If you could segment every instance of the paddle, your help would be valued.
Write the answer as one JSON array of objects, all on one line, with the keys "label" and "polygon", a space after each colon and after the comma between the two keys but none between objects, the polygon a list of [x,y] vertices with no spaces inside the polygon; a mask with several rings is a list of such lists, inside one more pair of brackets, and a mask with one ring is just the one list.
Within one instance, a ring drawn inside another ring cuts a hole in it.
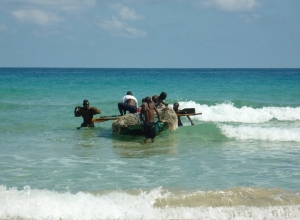
[{"label": "paddle", "polygon": [[[102,116],[99,118],[93,118],[92,120],[93,124],[95,122],[104,122],[110,120],[116,120],[117,118],[118,117],[122,115],[113,115],[111,116]],[[81,127],[77,127],[78,131]]]},{"label": "paddle", "polygon": [[118,117],[122,115],[113,115],[111,116],[102,116],[99,118],[94,118],[93,117],[92,122],[104,122],[110,120],[116,120],[117,118]]},{"label": "paddle", "polygon": [[190,113],[186,114],[176,114],[179,116],[189,116],[200,115],[203,113]]},{"label": "paddle", "polygon": [[190,121],[193,126],[194,124],[194,123],[190,117],[191,116],[200,115],[203,113],[197,113],[190,111],[192,112],[188,113],[183,111],[182,110],[180,115],[180,113],[176,115],[180,117],[182,116],[186,116]]}]

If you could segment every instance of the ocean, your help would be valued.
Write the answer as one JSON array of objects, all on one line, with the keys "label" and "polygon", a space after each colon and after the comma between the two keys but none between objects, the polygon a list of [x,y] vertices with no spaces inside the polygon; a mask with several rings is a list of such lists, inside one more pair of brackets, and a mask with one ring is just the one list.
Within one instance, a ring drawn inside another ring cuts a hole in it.
[{"label": "ocean", "polygon": [[[0,68],[0,219],[184,219],[300,219],[300,69],[164,69],[30,68]],[[192,126],[186,117],[182,117],[183,126],[174,131],[164,131],[158,134],[154,142],[143,143],[143,136],[133,136],[117,135],[112,132],[112,120],[95,124],[95,128],[77,128],[82,122],[82,118],[74,117],[74,107],[81,106],[84,99],[88,99],[91,106],[101,108],[102,114],[94,117],[119,115],[117,104],[130,89],[141,105],[142,98],[166,92],[166,100],[171,106],[177,101],[180,105],[179,109],[192,108],[203,114],[191,117],[196,125]]]}]

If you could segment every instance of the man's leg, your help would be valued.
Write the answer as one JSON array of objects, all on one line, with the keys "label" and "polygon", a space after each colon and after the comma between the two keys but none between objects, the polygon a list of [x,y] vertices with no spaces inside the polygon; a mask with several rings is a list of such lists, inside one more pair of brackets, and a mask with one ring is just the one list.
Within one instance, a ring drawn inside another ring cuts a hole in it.
[{"label": "man's leg", "polygon": [[150,130],[151,136],[151,140],[153,144],[156,134],[156,124],[155,123],[151,123],[151,130],[150,128],[151,132]]},{"label": "man's leg", "polygon": [[144,139],[144,143],[146,143],[148,138],[148,129],[149,131],[148,127],[148,123],[146,121],[144,124],[144,132],[145,138]]},{"label": "man's leg", "polygon": [[118,104],[118,108],[121,116],[124,116],[122,115],[126,114],[126,110],[124,110],[124,104],[126,104],[121,102],[119,103]]}]

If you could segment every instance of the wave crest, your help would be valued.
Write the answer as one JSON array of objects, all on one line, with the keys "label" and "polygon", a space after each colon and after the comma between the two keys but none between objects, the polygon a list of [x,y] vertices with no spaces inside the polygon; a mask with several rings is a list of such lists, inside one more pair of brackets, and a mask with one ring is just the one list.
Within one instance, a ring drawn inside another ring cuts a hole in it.
[{"label": "wave crest", "polygon": [[31,189],[27,185],[22,191],[15,188],[8,189],[4,186],[0,186],[0,218],[5,219],[108,219],[211,219],[247,219],[251,216],[251,219],[297,219],[300,215],[300,201],[299,194],[279,189],[247,188],[237,188],[224,190],[208,191],[178,191],[163,189],[160,187],[145,191],[138,188],[135,192],[122,191],[100,192],[95,194],[80,192],[73,194],[69,192],[58,192],[45,190]]},{"label": "wave crest", "polygon": [[181,109],[186,108],[195,108],[196,112],[202,112],[203,114],[198,116],[194,116],[194,118],[201,121],[212,122],[224,122],[247,123],[262,123],[270,121],[274,119],[281,121],[300,121],[300,107],[293,108],[291,107],[270,107],[254,108],[246,106],[239,108],[235,107],[233,103],[229,102],[218,104],[212,106],[204,105],[199,104],[193,101],[188,101],[186,102],[179,102]]}]

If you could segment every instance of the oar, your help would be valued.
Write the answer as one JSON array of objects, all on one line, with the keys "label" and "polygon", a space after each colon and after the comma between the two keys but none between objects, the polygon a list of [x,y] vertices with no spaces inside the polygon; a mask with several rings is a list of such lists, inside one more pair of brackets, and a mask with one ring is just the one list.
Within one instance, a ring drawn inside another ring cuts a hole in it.
[{"label": "oar", "polygon": [[186,114],[176,114],[179,116],[189,116],[200,115],[203,113],[190,113]]},{"label": "oar", "polygon": [[102,116],[99,118],[94,118],[93,117],[92,122],[104,122],[110,120],[116,120],[117,118],[118,117],[122,115],[113,115],[111,116]]},{"label": "oar", "polygon": [[[99,118],[94,118],[93,117],[92,122],[104,122],[110,120],[116,120],[117,118],[118,117],[122,115],[113,115],[111,116],[102,116]],[[77,129],[79,129],[82,127],[77,127]]]},{"label": "oar", "polygon": [[194,124],[195,123],[191,120],[190,116],[200,115],[203,113],[187,113],[183,114],[177,114],[177,116],[181,117],[182,116],[186,116],[190,121],[193,126]]}]

